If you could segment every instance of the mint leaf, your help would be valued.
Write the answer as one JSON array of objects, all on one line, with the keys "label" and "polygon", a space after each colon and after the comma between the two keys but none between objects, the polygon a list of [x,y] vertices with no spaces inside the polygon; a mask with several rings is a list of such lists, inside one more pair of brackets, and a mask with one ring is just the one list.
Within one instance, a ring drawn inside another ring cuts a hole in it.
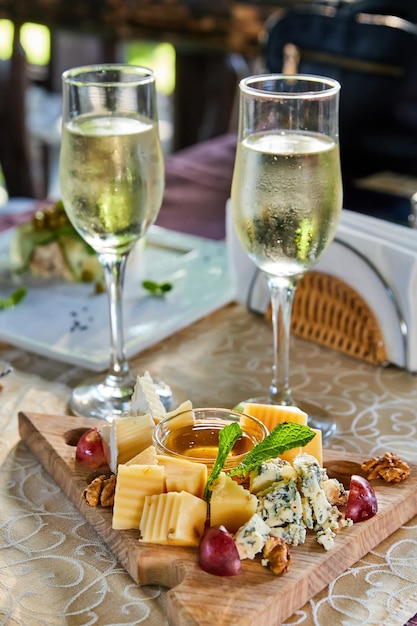
[{"label": "mint leaf", "polygon": [[223,469],[229,454],[236,442],[242,434],[243,432],[240,426],[236,421],[224,427],[219,433],[218,452],[211,472],[207,481],[204,492],[204,499],[208,502],[210,498],[210,488],[215,479],[217,479]]},{"label": "mint leaf", "polygon": [[159,296],[163,295],[168,292],[172,289],[172,284],[168,282],[163,282],[159,283],[151,280],[144,280],[142,283],[143,288],[150,292],[152,295]]},{"label": "mint leaf", "polygon": [[315,432],[307,426],[289,422],[285,422],[277,425],[267,437],[261,441],[250,451],[239,465],[231,469],[229,474],[244,477],[261,463],[266,460],[277,457],[284,452],[290,449],[303,446],[313,439]]},{"label": "mint leaf", "polygon": [[25,297],[27,293],[27,288],[21,287],[12,292],[9,297],[5,298],[0,298],[0,311],[3,310],[14,307]]}]

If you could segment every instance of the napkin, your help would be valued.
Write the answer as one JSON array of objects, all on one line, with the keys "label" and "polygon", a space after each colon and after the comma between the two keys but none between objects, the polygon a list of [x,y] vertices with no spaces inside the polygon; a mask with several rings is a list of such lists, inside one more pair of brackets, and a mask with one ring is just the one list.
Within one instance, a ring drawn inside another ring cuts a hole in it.
[{"label": "napkin", "polygon": [[[417,373],[417,230],[344,209],[341,216],[335,239],[314,268],[318,271],[338,277],[360,294],[374,313],[382,333],[389,362],[413,373]],[[230,271],[234,282],[238,301],[243,302],[250,310],[260,313],[265,312],[269,302],[269,295],[265,276],[258,270],[242,248],[235,231],[231,214],[230,200],[226,207],[226,239]]]}]

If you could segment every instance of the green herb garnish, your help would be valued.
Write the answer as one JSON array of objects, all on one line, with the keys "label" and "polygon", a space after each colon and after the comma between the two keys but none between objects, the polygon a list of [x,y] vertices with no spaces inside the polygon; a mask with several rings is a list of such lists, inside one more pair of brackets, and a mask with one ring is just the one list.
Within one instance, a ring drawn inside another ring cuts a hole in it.
[{"label": "green herb garnish", "polygon": [[294,423],[284,422],[277,425],[267,437],[261,441],[250,451],[239,465],[231,469],[229,474],[244,477],[264,461],[278,456],[290,449],[304,446],[313,439],[315,433],[310,427]]},{"label": "green herb garnish", "polygon": [[204,499],[208,502],[211,494],[211,486],[214,480],[217,479],[223,469],[229,454],[236,442],[242,434],[243,432],[241,428],[237,422],[233,422],[222,429],[219,433],[218,453],[211,472],[207,481],[204,492]]},{"label": "green herb garnish", "polygon": [[14,307],[25,297],[27,293],[27,288],[21,287],[12,292],[9,297],[5,298],[0,298],[0,311],[3,310]]},{"label": "green herb garnish", "polygon": [[161,296],[168,292],[172,289],[172,284],[168,282],[163,282],[159,283],[151,280],[144,280],[142,283],[143,288],[150,292],[153,295],[157,296]]}]

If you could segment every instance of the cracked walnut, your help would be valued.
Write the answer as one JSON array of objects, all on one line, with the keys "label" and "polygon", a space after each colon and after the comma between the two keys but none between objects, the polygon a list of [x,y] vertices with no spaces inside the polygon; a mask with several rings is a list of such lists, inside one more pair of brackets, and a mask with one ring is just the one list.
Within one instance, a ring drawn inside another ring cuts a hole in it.
[{"label": "cracked walnut", "polygon": [[397,483],[406,479],[410,474],[410,468],[408,464],[399,457],[396,453],[389,452],[380,457],[374,457],[362,462],[361,467],[367,474],[367,479],[381,478],[387,482],[392,482]]},{"label": "cracked walnut", "polygon": [[83,493],[83,497],[90,506],[95,507],[99,505],[106,507],[112,507],[114,503],[114,498],[116,482],[116,475],[112,475],[109,477],[103,474],[98,476],[88,484]]}]

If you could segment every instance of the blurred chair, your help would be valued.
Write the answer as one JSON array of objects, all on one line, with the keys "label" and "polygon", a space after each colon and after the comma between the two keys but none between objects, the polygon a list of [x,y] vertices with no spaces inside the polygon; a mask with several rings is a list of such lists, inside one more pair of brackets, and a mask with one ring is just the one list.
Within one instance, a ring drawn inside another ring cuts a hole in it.
[{"label": "blurred chair", "polygon": [[339,80],[342,86],[340,101],[340,136],[342,167],[345,180],[349,181],[385,170],[417,176],[417,24],[417,3],[401,0],[355,0],[357,1],[319,2],[295,5],[268,21],[265,29],[264,58],[268,71],[275,72],[316,74],[329,76]]},{"label": "blurred chair", "polygon": [[26,60],[19,39],[19,30],[16,26],[14,35],[12,56],[9,61],[0,61],[0,163],[9,197],[34,197],[35,193],[34,186],[28,137],[26,130],[25,102],[26,94]]}]

